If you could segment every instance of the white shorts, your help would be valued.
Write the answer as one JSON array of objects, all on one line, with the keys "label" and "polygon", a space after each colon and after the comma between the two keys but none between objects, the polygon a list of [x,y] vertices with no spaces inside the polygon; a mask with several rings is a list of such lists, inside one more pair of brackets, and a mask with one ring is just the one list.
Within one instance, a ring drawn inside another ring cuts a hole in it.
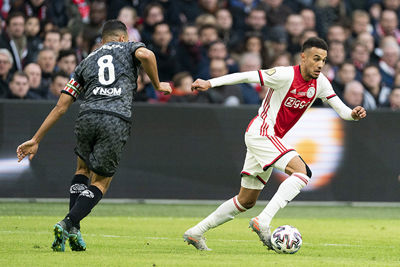
[{"label": "white shorts", "polygon": [[293,148],[278,137],[274,136],[262,136],[246,132],[245,137],[245,141],[247,148],[247,152],[242,172],[241,171],[242,177],[241,186],[250,189],[262,190],[263,189],[271,174],[274,167],[284,172],[287,165],[292,158],[299,155]]}]

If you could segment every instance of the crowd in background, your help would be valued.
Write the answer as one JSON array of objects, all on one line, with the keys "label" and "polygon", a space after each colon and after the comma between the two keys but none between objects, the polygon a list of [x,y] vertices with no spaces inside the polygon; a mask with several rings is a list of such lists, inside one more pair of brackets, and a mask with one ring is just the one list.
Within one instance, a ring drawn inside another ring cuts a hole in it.
[{"label": "crowd in background", "polygon": [[[328,58],[323,72],[331,82],[338,96],[350,107],[361,105],[368,110],[383,108],[400,109],[400,32],[399,28],[400,0],[201,0],[34,0],[0,0],[1,13],[0,62],[0,98],[23,99],[57,99],[77,64],[100,45],[102,24],[108,19],[120,19],[127,27],[130,41],[141,41],[156,54],[160,81],[170,81],[174,89],[171,95],[165,96],[154,90],[147,75],[141,70],[138,80],[138,91],[134,101],[158,103],[206,103],[230,105],[251,104],[260,104],[265,95],[266,89],[258,84],[227,85],[211,89],[206,92],[191,91],[190,86],[195,78],[207,79],[239,71],[247,71],[299,64],[301,44],[309,37],[318,36],[325,39],[329,45]],[[315,105],[324,105],[317,101]]]}]

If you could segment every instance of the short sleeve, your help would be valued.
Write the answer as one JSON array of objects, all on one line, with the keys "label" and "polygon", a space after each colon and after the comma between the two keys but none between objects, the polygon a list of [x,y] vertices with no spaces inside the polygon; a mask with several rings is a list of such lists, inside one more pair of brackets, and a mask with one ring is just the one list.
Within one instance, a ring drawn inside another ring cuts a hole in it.
[{"label": "short sleeve", "polygon": [[294,73],[293,67],[275,67],[270,69],[262,70],[258,70],[259,77],[260,79],[260,83],[262,86],[266,86],[275,89],[273,90],[278,90],[285,87],[286,86],[293,81]]},{"label": "short sleeve", "polygon": [[321,73],[320,76],[317,81],[318,89],[317,87],[318,97],[324,102],[336,96],[336,94],[331,84],[327,78]]},{"label": "short sleeve", "polygon": [[137,49],[141,47],[146,47],[144,43],[140,42],[130,42],[131,46],[130,48],[131,50],[131,54],[134,55]]}]

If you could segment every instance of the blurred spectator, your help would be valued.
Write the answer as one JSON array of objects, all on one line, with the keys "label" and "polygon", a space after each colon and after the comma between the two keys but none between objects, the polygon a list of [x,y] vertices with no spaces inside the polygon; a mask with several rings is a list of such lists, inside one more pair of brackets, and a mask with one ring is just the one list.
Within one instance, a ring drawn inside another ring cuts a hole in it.
[{"label": "blurred spectator", "polygon": [[219,7],[219,1],[217,0],[198,0],[198,3],[200,10],[201,13],[207,13],[215,15]]},{"label": "blurred spectator", "polygon": [[139,31],[135,27],[135,26],[137,19],[137,15],[136,11],[133,7],[127,6],[122,8],[119,12],[117,19],[121,21],[126,25],[128,33],[129,39],[129,41],[133,42],[137,42],[141,41],[141,37]]},{"label": "blurred spectator", "polygon": [[25,34],[28,38],[31,37],[38,37],[40,30],[40,22],[38,18],[36,17],[28,17],[25,22]]},{"label": "blurred spectator", "polygon": [[50,86],[49,91],[46,97],[46,99],[58,100],[61,94],[61,92],[64,88],[67,83],[68,83],[69,79],[69,75],[62,71],[60,71],[53,74]]},{"label": "blurred spectator", "polygon": [[31,51],[30,61],[32,61],[32,62],[37,60],[37,55],[39,51],[42,47],[42,40],[39,35],[40,29],[40,22],[38,18],[36,17],[30,17],[26,19],[25,26],[25,36],[26,34],[28,45],[27,43],[28,49],[28,51]]},{"label": "blurred spectator", "polygon": [[153,43],[148,46],[155,54],[157,59],[159,75],[160,80],[166,81],[170,81],[172,79],[173,75],[177,73],[179,68],[176,56],[176,52],[175,47],[171,45],[172,38],[172,34],[169,26],[166,22],[162,22],[155,25],[154,24]]},{"label": "blurred spectator", "polygon": [[395,68],[397,63],[399,59],[399,46],[398,46],[396,41],[393,37],[389,36],[382,39],[380,48],[382,49],[383,54],[380,61],[379,62],[379,66],[380,72],[382,76],[382,80],[384,84],[390,87],[392,87],[394,82]]},{"label": "blurred spectator", "polygon": [[198,31],[196,27],[192,23],[187,25],[183,26],[182,31],[180,35],[179,42],[177,48],[177,58],[179,65],[180,71],[189,71],[194,77],[198,72],[198,66],[202,58],[201,49],[199,41]]},{"label": "blurred spectator", "polygon": [[[213,95],[213,103],[222,103],[228,106],[235,106],[243,103],[243,97],[241,89],[238,85],[223,85],[225,86],[213,87],[209,93]],[[210,63],[210,74],[211,78],[216,78],[228,74],[228,68],[225,61],[222,59],[213,59]]]},{"label": "blurred spectator", "polygon": [[164,15],[164,10],[161,4],[157,3],[158,2],[154,2],[147,5],[146,6],[144,10],[143,17],[144,21],[143,26],[141,33],[142,42],[144,42],[147,46],[150,42],[151,44],[152,36],[152,35],[154,31],[154,26],[159,23],[163,22],[165,18]]},{"label": "blurred spectator", "polygon": [[285,27],[277,26],[273,27],[270,31],[270,36],[268,41],[266,41],[266,44],[269,55],[268,55],[270,59],[276,55],[286,51],[288,40],[287,34],[284,28]]},{"label": "blurred spectator", "polygon": [[242,46],[238,49],[237,53],[240,54],[245,52],[249,52],[256,53],[260,55],[262,60],[262,68],[265,69],[270,65],[270,58],[269,56],[270,54],[266,45],[264,44],[262,36],[259,33],[255,32],[250,32],[246,34],[246,35]]},{"label": "blurred spectator", "polygon": [[39,18],[41,22],[51,21],[59,27],[63,27],[67,25],[69,18],[66,12],[66,1],[57,1],[35,0],[26,0],[24,1],[15,1],[14,6],[10,12],[17,11],[23,12],[26,17],[34,16]]},{"label": "blurred spectator", "polygon": [[382,83],[382,79],[381,75],[377,66],[373,65],[368,65],[364,68],[363,73],[363,75],[362,80],[363,84],[368,91],[373,97],[377,106],[379,107],[386,106],[388,105],[389,97],[389,96],[391,92],[391,88],[386,86]]},{"label": "blurred spectator", "polygon": [[214,15],[208,14],[202,14],[197,17],[195,21],[195,24],[199,29],[206,25],[211,25],[216,27],[217,23],[216,17]]},{"label": "blurred spectator", "polygon": [[329,70],[326,74],[327,78],[332,81],[333,80],[340,65],[345,61],[346,57],[344,44],[342,42],[336,41],[332,41],[329,45],[327,64],[325,64],[329,66]]},{"label": "blurred spectator", "polygon": [[271,62],[270,68],[276,67],[279,66],[289,66],[291,65],[291,61],[292,57],[290,53],[286,52],[284,52],[275,56]]},{"label": "blurred spectator", "polygon": [[45,48],[39,52],[37,63],[38,63],[41,69],[42,73],[42,81],[43,89],[46,95],[49,88],[51,82],[51,78],[53,74],[55,66],[56,66],[56,56],[54,51],[48,48]]},{"label": "blurred spectator", "polygon": [[292,15],[292,11],[287,5],[283,4],[283,0],[263,0],[266,4],[266,8],[265,10],[267,15],[267,24],[272,27],[280,25],[282,26],[286,24],[287,18],[291,13]]},{"label": "blurred spectator", "polygon": [[356,79],[360,81],[361,81],[362,72],[365,66],[368,64],[370,55],[368,51],[368,48],[364,43],[356,42],[353,45],[351,52],[351,58],[352,62],[356,69]]},{"label": "blurred spectator", "polygon": [[73,38],[72,33],[68,28],[64,28],[60,30],[61,37],[60,44],[60,50],[69,50],[73,48]]},{"label": "blurred spectator", "polygon": [[199,5],[197,0],[175,0],[178,2],[179,12],[180,12],[179,17],[180,18],[182,23],[194,23],[196,19],[199,15],[200,14],[200,10]]},{"label": "blurred spectator", "polygon": [[219,32],[219,36],[221,40],[223,40],[225,44],[227,44],[228,49],[230,50],[237,47],[241,40],[240,37],[239,31],[233,28],[233,20],[232,15],[228,9],[219,9],[216,14],[217,25]]},{"label": "blurred spectator", "polygon": [[362,106],[366,109],[369,110],[376,109],[376,105],[374,100],[370,93],[365,90],[363,86],[359,81],[353,80],[345,85],[344,89],[343,100],[350,108],[353,108],[357,106]]},{"label": "blurred spectator", "polygon": [[301,46],[300,42],[302,34],[305,29],[305,26],[304,21],[302,16],[297,14],[292,14],[287,17],[285,27],[288,34],[288,45],[287,50],[293,55],[301,50]]},{"label": "blurred spectator", "polygon": [[352,14],[352,36],[353,38],[357,38],[359,34],[363,33],[364,32],[370,32],[371,29],[369,28],[370,24],[370,18],[368,12],[367,12],[363,10],[354,10]]},{"label": "blurred spectator", "polygon": [[146,73],[143,69],[144,68],[140,68],[138,77],[137,82],[137,88],[136,93],[134,97],[134,101],[139,102],[139,101],[144,102],[156,102],[157,100],[157,96],[154,87],[153,87],[150,79]]},{"label": "blurred spectator", "polygon": [[232,12],[232,16],[235,18],[233,22],[234,24],[234,28],[237,30],[243,30],[245,26],[245,19],[249,14],[252,9],[257,8],[260,3],[260,0],[229,0],[228,4],[230,12]]},{"label": "blurred spectator", "polygon": [[[262,60],[261,59],[260,55],[254,53],[246,52],[248,53],[243,53],[239,61],[239,72],[253,71],[261,69]],[[239,85],[241,88],[244,103],[247,104],[260,104],[261,101],[258,92],[262,91],[261,90],[261,86],[258,84],[254,84],[244,83]]]},{"label": "blurred spectator", "polygon": [[57,66],[59,70],[64,72],[65,73],[69,76],[73,73],[78,63],[77,62],[77,58],[75,52],[72,50],[61,50],[58,56],[57,61]]},{"label": "blurred spectator", "polygon": [[344,89],[345,85],[354,80],[356,75],[356,70],[353,64],[349,62],[343,62],[343,63],[339,65],[337,73],[334,79],[331,83],[333,88],[337,95],[340,99],[344,100],[343,97]]},{"label": "blurred spectator", "polygon": [[174,103],[208,103],[209,101],[207,96],[209,92],[200,92],[191,90],[191,85],[193,82],[193,78],[189,72],[179,72],[172,78],[174,89],[171,96],[167,102]]},{"label": "blurred spectator", "polygon": [[375,51],[375,46],[374,39],[371,33],[367,32],[362,32],[358,34],[356,41],[362,43],[366,45],[370,54],[370,63],[377,64],[378,64],[379,58]]},{"label": "blurred spectator", "polygon": [[389,105],[391,109],[391,110],[395,111],[399,111],[400,109],[400,87],[395,87],[392,91],[389,98]]},{"label": "blurred spectator", "polygon": [[9,82],[11,78],[11,73],[10,71],[13,64],[13,59],[11,54],[7,49],[1,48],[0,51],[0,98],[5,98],[9,93]]},{"label": "blurred spectator", "polygon": [[[300,41],[300,45],[302,46],[306,40],[307,40],[312,37],[318,37],[318,33],[314,30],[306,30],[308,29],[304,30],[302,34],[301,33]],[[301,50],[297,51],[300,52],[300,51]]]},{"label": "blurred spectator", "polygon": [[57,57],[61,47],[61,33],[57,30],[51,30],[47,32],[46,32],[44,36],[43,47],[48,48],[54,51]]},{"label": "blurred spectator", "polygon": [[106,0],[92,0],[90,3],[89,23],[84,26],[86,27],[83,27],[94,34],[100,34],[102,26],[106,20],[107,16],[107,7],[105,1]]},{"label": "blurred spectator", "polygon": [[224,60],[227,64],[229,73],[237,72],[238,68],[236,62],[231,58],[229,54],[226,46],[225,43],[220,40],[216,40],[218,41],[212,42],[209,46],[209,48],[207,53],[207,57],[202,60],[199,67],[199,72],[197,76],[200,78],[205,79],[209,79],[210,77],[210,61],[214,59],[220,59]]},{"label": "blurred spectator", "polygon": [[266,27],[267,23],[266,14],[265,10],[260,8],[256,8],[251,10],[248,16],[245,20],[245,27],[244,29],[245,33],[248,32],[257,32],[262,36],[265,41],[268,35],[268,28]]},{"label": "blurred spectator", "polygon": [[391,36],[395,37],[398,44],[400,44],[400,31],[398,28],[398,18],[396,13],[392,10],[383,10],[380,19],[379,24],[378,22],[376,26],[375,24],[374,35],[375,39],[377,43],[378,43],[380,39],[387,36]]},{"label": "blurred spectator", "polygon": [[315,25],[316,27],[316,20],[314,11],[311,9],[307,8],[302,10],[301,10],[300,14],[302,17],[304,22],[305,28],[305,30],[311,30],[315,31],[316,30]]},{"label": "blurred spectator", "polygon": [[[317,31],[319,36],[323,37],[327,35],[328,30],[329,26],[340,21],[346,21],[346,14],[345,1],[337,0],[332,0],[328,1],[324,0],[317,0],[315,5],[316,5],[315,11],[316,17],[316,25]],[[328,39],[327,37],[328,41],[331,41]]]},{"label": "blurred spectator", "polygon": [[13,99],[40,99],[40,96],[37,95],[29,90],[29,86],[28,77],[25,73],[21,71],[16,71],[18,72],[14,73],[9,84],[10,91],[8,97],[8,98]]},{"label": "blurred spectator", "polygon": [[199,37],[200,43],[202,46],[202,57],[205,58],[210,44],[218,40],[218,31],[215,25],[207,24],[200,27],[199,32]]},{"label": "blurred spectator", "polygon": [[24,34],[25,19],[23,14],[20,11],[15,13],[10,13],[7,18],[6,25],[6,30],[2,34],[0,41],[0,47],[8,49],[12,54],[14,63],[12,68],[12,72],[18,70],[22,70],[25,62],[29,62],[32,60],[30,59],[32,52],[28,50],[28,45],[26,36]]},{"label": "blurred spectator", "polygon": [[346,36],[346,32],[343,26],[339,24],[332,24],[332,25],[328,27],[328,29],[326,37],[328,43],[332,42],[333,41],[337,41],[341,42],[345,44],[346,41],[348,36]]},{"label": "blurred spectator", "polygon": [[36,63],[29,63],[29,64],[25,66],[24,71],[27,75],[30,89],[29,90],[43,97],[47,94],[47,90],[43,90],[42,85],[41,87],[42,76],[42,72],[39,65]]},{"label": "blurred spectator", "polygon": [[205,92],[197,91],[191,91],[191,84],[193,83],[193,79],[189,72],[178,72],[173,78],[174,89],[171,96],[167,102],[174,103],[217,103],[212,89]]}]

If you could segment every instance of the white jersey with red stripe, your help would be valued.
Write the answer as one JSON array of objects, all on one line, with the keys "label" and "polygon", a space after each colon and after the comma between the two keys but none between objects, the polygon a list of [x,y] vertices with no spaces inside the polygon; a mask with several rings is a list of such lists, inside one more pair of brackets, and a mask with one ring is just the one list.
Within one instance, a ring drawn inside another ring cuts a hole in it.
[{"label": "white jersey with red stripe", "polygon": [[276,67],[271,69],[258,71],[261,85],[267,86],[268,88],[266,95],[258,111],[258,115],[251,121],[247,129],[248,133],[257,134],[264,136],[275,136],[282,138],[297,122],[301,117],[310,107],[314,101],[318,98],[325,102],[336,95],[328,79],[321,73],[317,79],[312,79],[308,81],[304,80],[300,72],[300,65],[287,67]]}]

